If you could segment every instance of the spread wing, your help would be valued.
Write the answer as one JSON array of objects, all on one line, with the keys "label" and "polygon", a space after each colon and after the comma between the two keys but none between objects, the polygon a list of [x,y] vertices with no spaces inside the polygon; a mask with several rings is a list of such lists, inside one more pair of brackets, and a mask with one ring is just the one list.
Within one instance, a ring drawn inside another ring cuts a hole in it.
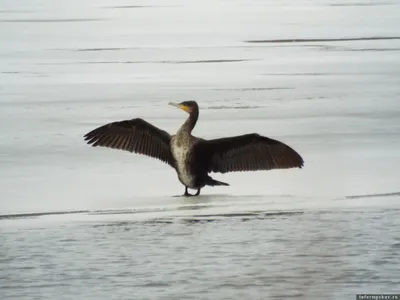
[{"label": "spread wing", "polygon": [[169,133],[158,128],[140,118],[135,118],[137,119],[126,120],[109,123],[99,127],[91,131],[84,136],[85,141],[94,147],[99,146],[128,151],[144,155],[158,159],[173,166],[173,160],[169,145],[171,137]]},{"label": "spread wing", "polygon": [[218,172],[222,173],[240,171],[245,171],[268,170],[274,169],[299,168],[303,166],[304,162],[302,158],[297,152],[287,145],[279,141],[255,134],[247,134],[239,136],[210,140],[206,141],[202,141],[200,149],[205,163],[209,172]]}]

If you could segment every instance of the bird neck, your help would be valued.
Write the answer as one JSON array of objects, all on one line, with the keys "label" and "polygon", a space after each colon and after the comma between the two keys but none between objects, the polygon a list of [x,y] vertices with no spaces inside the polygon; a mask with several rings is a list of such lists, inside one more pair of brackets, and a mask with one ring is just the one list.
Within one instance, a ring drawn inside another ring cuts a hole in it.
[{"label": "bird neck", "polygon": [[181,127],[179,131],[181,133],[183,133],[190,134],[195,126],[197,122],[199,113],[197,112],[199,111],[195,111],[191,113],[190,113],[189,117]]}]

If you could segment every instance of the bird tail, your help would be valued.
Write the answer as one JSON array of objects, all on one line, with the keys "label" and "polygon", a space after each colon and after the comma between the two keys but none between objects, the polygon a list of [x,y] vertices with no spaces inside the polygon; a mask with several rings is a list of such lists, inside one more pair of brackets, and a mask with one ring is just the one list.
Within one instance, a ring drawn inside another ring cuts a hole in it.
[{"label": "bird tail", "polygon": [[206,184],[210,186],[229,186],[229,184],[227,183],[222,182],[215,180],[210,177],[209,177]]}]

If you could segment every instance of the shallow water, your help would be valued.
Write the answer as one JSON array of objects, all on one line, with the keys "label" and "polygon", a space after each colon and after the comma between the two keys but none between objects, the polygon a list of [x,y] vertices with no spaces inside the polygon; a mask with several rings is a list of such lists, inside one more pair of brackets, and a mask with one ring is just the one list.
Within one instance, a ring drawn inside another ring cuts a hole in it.
[{"label": "shallow water", "polygon": [[400,247],[398,209],[326,210],[304,210],[248,213],[223,215],[210,213],[194,218],[190,210],[173,214],[160,212],[158,218],[138,217],[135,213],[115,214],[85,214],[64,216],[51,216],[39,218],[7,221],[4,230],[5,242],[2,247],[6,254],[2,261],[2,292],[5,299],[100,299],[227,299],[247,297],[258,299],[280,299],[284,297],[320,299],[326,296],[333,299],[350,298],[356,293],[376,291],[397,292],[399,284],[397,275],[398,265],[398,251]]},{"label": "shallow water", "polygon": [[[360,1],[352,3],[336,1],[208,1],[204,2],[164,1],[133,2],[73,1],[66,5],[47,0],[0,2],[0,41],[0,75],[0,299],[280,299],[284,298],[329,299],[355,298],[356,293],[398,292],[400,230],[398,218],[400,194],[398,166],[400,162],[400,88],[398,84],[400,73],[400,7],[397,1]],[[183,189],[174,172],[161,162],[124,152],[90,148],[83,142],[83,134],[109,121],[140,117],[173,133],[187,116],[166,104],[186,100],[198,100],[201,110],[195,135],[209,138],[255,132],[284,141],[300,152],[305,161],[304,169],[232,174],[212,174],[215,179],[230,183],[229,187],[204,188],[200,198],[182,199]]]}]

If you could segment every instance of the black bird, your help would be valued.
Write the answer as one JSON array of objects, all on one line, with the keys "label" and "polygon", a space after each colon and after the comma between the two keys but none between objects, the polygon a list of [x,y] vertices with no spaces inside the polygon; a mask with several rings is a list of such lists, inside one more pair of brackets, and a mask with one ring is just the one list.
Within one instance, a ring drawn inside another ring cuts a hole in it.
[{"label": "black bird", "polygon": [[156,158],[168,164],[176,170],[179,180],[185,187],[184,196],[194,196],[188,193],[188,188],[197,189],[195,196],[199,195],[202,187],[207,186],[230,185],[211,178],[207,173],[214,172],[222,173],[240,171],[250,171],[295,168],[302,168],[304,163],[302,158],[297,152],[287,145],[279,141],[254,133],[231,137],[208,140],[195,137],[191,133],[196,124],[199,114],[198,104],[194,101],[186,101],[178,104],[174,103],[168,103],[189,113],[188,118],[175,135],[171,135],[140,118],[109,123],[92,130],[84,136],[86,142],[94,147],[99,146],[124,150]]}]

